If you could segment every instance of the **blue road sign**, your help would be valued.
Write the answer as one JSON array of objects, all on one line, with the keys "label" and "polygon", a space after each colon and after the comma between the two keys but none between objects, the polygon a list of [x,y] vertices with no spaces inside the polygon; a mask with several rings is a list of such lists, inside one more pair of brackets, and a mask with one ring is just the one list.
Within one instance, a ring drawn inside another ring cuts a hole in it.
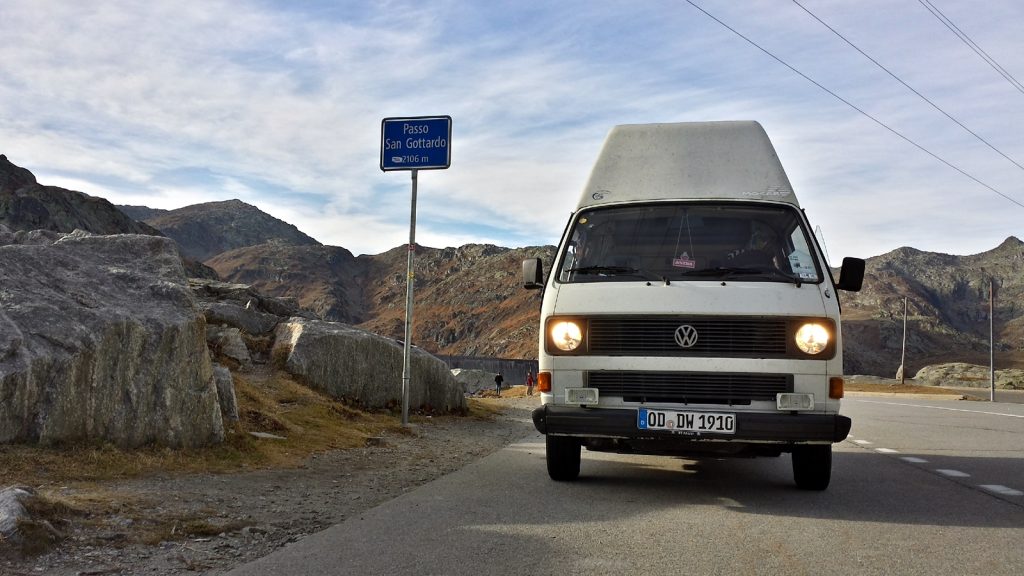
[{"label": "blue road sign", "polygon": [[405,170],[446,169],[450,166],[451,116],[433,116],[431,117],[385,118],[382,122],[382,132],[380,169],[384,171]]}]

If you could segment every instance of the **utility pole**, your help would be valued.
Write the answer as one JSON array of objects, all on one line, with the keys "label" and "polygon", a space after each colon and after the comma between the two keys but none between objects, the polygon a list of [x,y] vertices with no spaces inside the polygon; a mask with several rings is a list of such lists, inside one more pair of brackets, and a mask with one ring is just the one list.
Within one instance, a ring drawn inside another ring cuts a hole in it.
[{"label": "utility pole", "polygon": [[904,298],[903,329],[902,349],[900,366],[898,372],[898,377],[900,385],[903,385],[905,381],[905,358],[907,335],[907,321],[908,299],[905,295]]},{"label": "utility pole", "polygon": [[990,402],[995,402],[995,380],[994,357],[994,282],[991,276],[989,282],[990,293],[989,304],[990,334]]}]

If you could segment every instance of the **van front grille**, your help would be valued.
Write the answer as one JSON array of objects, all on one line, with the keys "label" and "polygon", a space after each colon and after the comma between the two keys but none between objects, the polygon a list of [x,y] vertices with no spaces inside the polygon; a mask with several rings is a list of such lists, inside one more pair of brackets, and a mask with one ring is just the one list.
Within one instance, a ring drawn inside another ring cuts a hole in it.
[{"label": "van front grille", "polygon": [[739,405],[749,405],[751,401],[775,401],[776,393],[793,392],[793,376],[788,374],[776,374],[677,372],[618,371],[597,371],[585,373],[586,386],[598,389],[601,396],[621,396],[626,402],[656,402]]},{"label": "van front grille", "polygon": [[[662,356],[687,357],[727,357],[772,358],[802,357],[800,352],[788,348],[787,327],[789,319],[782,317],[689,317],[667,316],[596,316],[589,319],[587,329],[588,354],[595,355]],[[691,346],[683,347],[676,339],[677,330],[687,325],[697,337]]]}]

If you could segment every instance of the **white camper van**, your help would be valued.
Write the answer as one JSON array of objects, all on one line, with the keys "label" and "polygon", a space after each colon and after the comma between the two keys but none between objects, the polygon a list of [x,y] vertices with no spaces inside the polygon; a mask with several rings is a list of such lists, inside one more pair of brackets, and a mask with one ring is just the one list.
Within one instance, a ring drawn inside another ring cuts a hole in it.
[{"label": "white camper van", "polygon": [[764,128],[754,121],[620,125],[610,131],[566,230],[546,280],[540,259],[523,261],[524,286],[543,289],[538,384],[543,404],[532,413],[536,428],[546,436],[547,469],[552,480],[575,480],[580,473],[581,450],[685,456],[776,456],[791,452],[795,483],[803,489],[823,490],[830,482],[832,443],[846,439],[852,421],[839,413],[843,387],[840,305],[836,290],[860,290],[865,261],[846,257],[836,283]]}]

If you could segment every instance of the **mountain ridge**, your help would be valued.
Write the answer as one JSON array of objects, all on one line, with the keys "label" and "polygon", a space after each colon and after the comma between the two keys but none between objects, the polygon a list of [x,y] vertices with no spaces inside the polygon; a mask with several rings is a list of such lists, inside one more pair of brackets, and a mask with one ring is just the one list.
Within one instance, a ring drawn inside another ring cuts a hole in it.
[{"label": "mountain ridge", "polygon": [[[235,249],[270,242],[278,242],[289,245],[321,245],[318,241],[300,231],[294,226],[278,219],[238,199],[191,205],[172,210],[156,211],[145,220],[145,224],[154,227],[177,242],[183,255],[199,261],[204,261],[218,254]],[[122,207],[136,213],[154,210],[147,207]]]},{"label": "mountain ridge", "polygon": [[[225,281],[247,284],[268,295],[290,297],[323,319],[349,323],[395,339],[404,339],[407,248],[405,244],[375,255],[354,255],[346,248],[323,245],[294,227],[239,200],[204,203],[168,211],[137,206],[116,208],[109,202],[72,191],[39,185],[29,170],[16,167],[0,154],[0,222],[16,230],[36,225],[33,219],[9,219],[11,201],[31,189],[36,204],[63,216],[60,226],[84,222],[93,233],[136,233],[141,229],[173,238],[184,254],[207,255],[203,262]],[[995,355],[1000,367],[1024,367],[1024,304],[1024,254],[1024,242],[1012,235],[991,250],[963,256],[924,251],[906,246],[867,259],[863,291],[838,294],[843,308],[844,363],[847,373],[893,377],[903,352],[903,302],[907,301],[906,375],[930,364],[954,361],[988,364],[988,293],[990,280],[996,294],[993,321],[997,341]],[[415,246],[413,343],[437,355],[472,355],[530,359],[537,356],[540,293],[521,289],[520,264],[524,258],[541,257],[549,268],[555,252],[554,245],[508,248],[486,244],[468,244],[458,247],[435,248]],[[126,214],[146,216],[149,223],[135,227]],[[117,221],[108,232],[98,222]]]}]

